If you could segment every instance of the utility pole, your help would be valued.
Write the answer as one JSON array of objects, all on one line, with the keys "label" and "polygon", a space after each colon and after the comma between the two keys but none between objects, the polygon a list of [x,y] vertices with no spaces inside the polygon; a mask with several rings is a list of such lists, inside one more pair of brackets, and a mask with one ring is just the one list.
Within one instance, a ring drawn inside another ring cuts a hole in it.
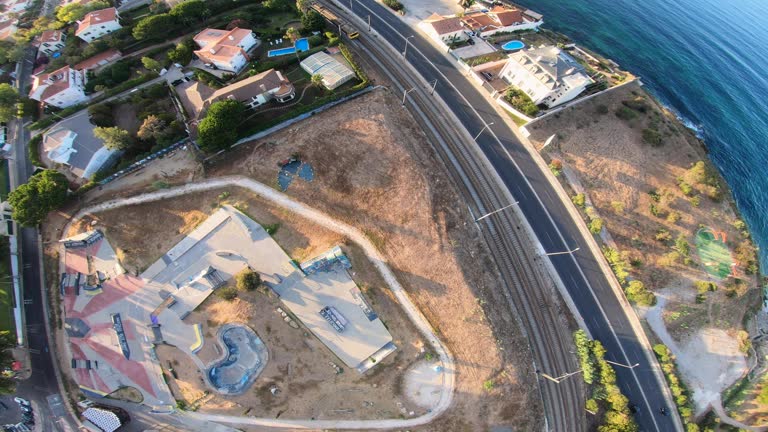
[{"label": "utility pole", "polygon": [[371,32],[371,16],[369,13],[368,18],[368,32]]},{"label": "utility pole", "polygon": [[436,87],[437,81],[437,79],[436,78],[432,84],[430,95],[433,95]]},{"label": "utility pole", "polygon": [[558,384],[559,384],[564,380],[571,376],[582,372],[581,368],[578,370],[573,372],[567,373],[558,377],[553,377],[545,373],[541,372],[539,372],[540,375],[545,378]]},{"label": "utility pole", "polygon": [[576,247],[576,248],[571,250],[558,252],[546,253],[545,254],[545,255],[550,256],[566,254],[571,254],[574,252],[578,251],[580,248],[581,247]]},{"label": "utility pole", "polygon": [[500,212],[513,206],[519,204],[519,203],[520,202],[516,201],[496,210],[490,212],[482,216],[481,216],[474,220],[477,222],[494,214]]}]

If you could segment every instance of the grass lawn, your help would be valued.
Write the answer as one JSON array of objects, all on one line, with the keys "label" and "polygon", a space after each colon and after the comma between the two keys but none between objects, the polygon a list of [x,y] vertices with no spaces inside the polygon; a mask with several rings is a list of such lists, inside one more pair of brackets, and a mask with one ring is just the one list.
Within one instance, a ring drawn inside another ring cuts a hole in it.
[{"label": "grass lawn", "polygon": [[9,168],[8,161],[9,160],[5,159],[0,162],[0,201],[5,201],[10,191],[9,174]]},{"label": "grass lawn", "polygon": [[524,126],[524,125],[528,123],[527,121],[517,116],[511,112],[506,110],[504,110],[507,114],[514,122],[518,127]]},{"label": "grass lawn", "polygon": [[11,269],[9,245],[7,236],[0,238],[0,331],[5,330],[15,332],[15,326],[13,312],[13,286],[10,282]]}]

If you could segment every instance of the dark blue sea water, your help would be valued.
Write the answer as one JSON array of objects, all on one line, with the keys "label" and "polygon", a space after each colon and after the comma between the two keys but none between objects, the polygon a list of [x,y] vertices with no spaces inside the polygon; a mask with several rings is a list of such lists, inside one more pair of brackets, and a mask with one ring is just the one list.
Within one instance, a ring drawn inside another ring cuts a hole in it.
[{"label": "dark blue sea water", "polygon": [[768,167],[768,0],[516,0],[521,4],[543,14],[546,26],[570,36],[573,40],[610,58],[640,77],[650,91],[664,104],[676,112],[690,126],[698,129],[705,142],[713,161],[729,183],[741,212],[759,246],[763,273],[768,267],[768,179],[765,172]]}]

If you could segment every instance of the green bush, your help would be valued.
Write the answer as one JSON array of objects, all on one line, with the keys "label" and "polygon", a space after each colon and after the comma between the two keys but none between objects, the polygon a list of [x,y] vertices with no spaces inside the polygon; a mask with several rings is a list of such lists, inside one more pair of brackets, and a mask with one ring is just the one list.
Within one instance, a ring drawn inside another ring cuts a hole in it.
[{"label": "green bush", "polygon": [[619,118],[625,121],[629,121],[634,119],[637,117],[637,113],[631,109],[625,106],[622,106],[615,111],[615,115]]},{"label": "green bush", "polygon": [[574,205],[578,207],[583,208],[585,207],[585,194],[581,193],[575,195],[571,198]]},{"label": "green bush", "polygon": [[662,137],[661,133],[657,129],[649,128],[645,128],[642,132],[642,138],[644,142],[652,146],[657,147],[663,145]]},{"label": "green bush", "polygon": [[647,290],[643,283],[637,279],[629,282],[625,292],[629,300],[641,306],[652,306],[657,302],[654,294]]},{"label": "green bush", "polygon": [[369,80],[365,72],[362,70],[354,59],[351,53],[345,44],[341,43],[338,45],[343,55],[347,61],[352,67],[358,78],[361,82],[354,87],[357,89],[363,88],[367,86],[369,82]]},{"label": "green bush", "polygon": [[678,185],[680,189],[683,194],[690,197],[694,194],[694,190],[692,186],[681,179],[678,183]]},{"label": "green bush", "polygon": [[677,238],[676,237],[675,243],[674,250],[681,254],[681,256],[686,257],[690,256],[690,245],[687,240],[686,236],[681,232]]},{"label": "green bush", "polygon": [[690,398],[690,393],[682,381],[678,378],[674,357],[666,346],[662,344],[656,344],[653,349],[660,363],[671,392],[673,394],[678,411],[682,418],[683,422],[686,426],[694,424],[692,404]]},{"label": "green bush", "polygon": [[42,140],[42,134],[40,134],[35,136],[29,141],[28,146],[28,150],[29,158],[33,165],[38,166],[44,166],[40,158],[40,147]]},{"label": "green bush", "polygon": [[512,107],[530,117],[538,114],[539,110],[538,106],[536,106],[527,94],[520,90],[515,88],[509,88],[503,97]]},{"label": "green bush", "polygon": [[655,235],[655,240],[663,243],[667,243],[671,241],[672,240],[672,236],[670,232],[666,229],[665,228],[662,228],[658,229]]},{"label": "green bush", "polygon": [[398,12],[404,10],[404,6],[400,1],[396,0],[383,0],[383,3],[390,8]]},{"label": "green bush", "polygon": [[238,292],[236,288],[230,286],[226,286],[216,290],[216,295],[220,298],[227,301],[233,301],[238,296]]},{"label": "green bush", "polygon": [[599,234],[602,230],[604,223],[602,219],[600,218],[593,218],[589,223],[589,229],[591,233],[595,234]]},{"label": "green bush", "polygon": [[601,115],[604,115],[608,113],[609,112],[609,108],[605,105],[601,105],[603,104],[596,106],[595,112]]},{"label": "green bush", "polygon": [[592,384],[594,380],[596,368],[595,367],[595,360],[592,355],[591,346],[591,341],[583,330],[577,330],[573,335],[575,346],[576,344],[577,353],[582,371],[582,376],[586,384]]},{"label": "green bush", "polygon": [[237,274],[236,279],[236,283],[237,289],[245,291],[253,291],[259,288],[262,282],[259,273],[248,269],[246,269]]}]

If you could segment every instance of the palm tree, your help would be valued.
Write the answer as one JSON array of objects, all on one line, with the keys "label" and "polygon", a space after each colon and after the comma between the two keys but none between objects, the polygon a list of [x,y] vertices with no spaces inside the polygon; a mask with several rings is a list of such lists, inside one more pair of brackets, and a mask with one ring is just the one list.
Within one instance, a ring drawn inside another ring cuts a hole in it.
[{"label": "palm tree", "polygon": [[323,79],[324,77],[320,74],[315,74],[311,76],[311,81],[312,85],[314,85],[318,87],[322,87],[323,85]]},{"label": "palm tree", "polygon": [[299,31],[294,28],[295,27],[289,27],[286,32],[285,37],[289,38],[291,41],[295,43],[296,41],[300,36]]}]

